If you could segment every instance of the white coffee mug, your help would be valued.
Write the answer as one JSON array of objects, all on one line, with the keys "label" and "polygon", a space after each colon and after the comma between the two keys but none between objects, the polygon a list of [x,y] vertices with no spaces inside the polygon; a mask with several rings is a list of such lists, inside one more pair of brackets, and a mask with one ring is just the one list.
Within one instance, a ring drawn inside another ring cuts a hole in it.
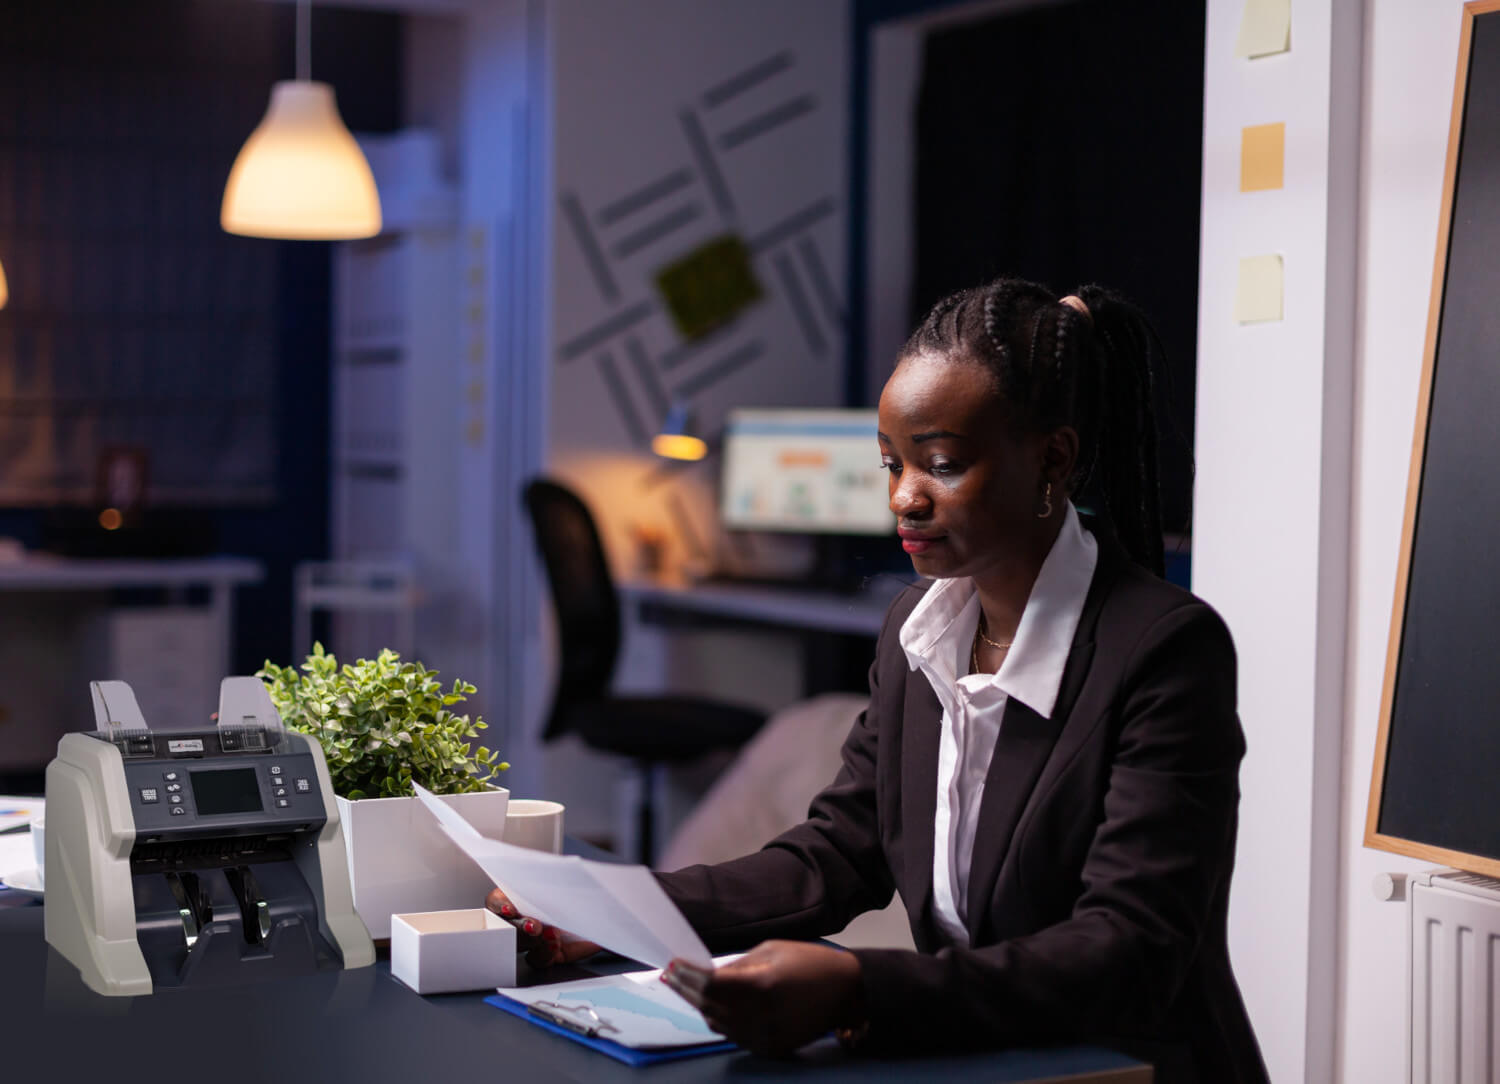
[{"label": "white coffee mug", "polygon": [[503,842],[526,848],[553,853],[561,853],[563,837],[564,804],[555,801],[513,798],[508,801],[503,837]]},{"label": "white coffee mug", "polygon": [[39,814],[32,817],[30,824],[30,831],[33,847],[38,884],[44,884],[45,844],[45,814]]}]

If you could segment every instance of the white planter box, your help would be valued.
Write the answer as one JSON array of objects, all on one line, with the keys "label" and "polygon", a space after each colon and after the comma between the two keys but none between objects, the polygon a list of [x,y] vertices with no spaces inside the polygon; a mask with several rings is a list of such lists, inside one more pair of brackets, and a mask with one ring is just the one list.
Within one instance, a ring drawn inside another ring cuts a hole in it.
[{"label": "white planter box", "polygon": [[391,974],[422,995],[489,989],[516,985],[516,928],[484,908],[413,914],[396,914],[391,917]]},{"label": "white planter box", "polygon": [[[336,798],[343,825],[355,909],[373,939],[390,939],[392,914],[479,908],[494,882],[441,831],[435,818],[413,797],[351,800]],[[499,787],[486,792],[440,796],[442,800],[462,814],[482,835],[495,840],[503,839],[509,790]]]}]

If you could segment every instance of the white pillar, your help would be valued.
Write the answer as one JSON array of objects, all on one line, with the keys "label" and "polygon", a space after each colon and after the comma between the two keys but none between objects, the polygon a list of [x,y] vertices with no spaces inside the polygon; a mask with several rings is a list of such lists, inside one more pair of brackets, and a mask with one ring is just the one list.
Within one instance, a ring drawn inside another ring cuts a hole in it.
[{"label": "white pillar", "polygon": [[[1250,748],[1243,767],[1238,858],[1230,914],[1230,946],[1237,974],[1274,1081],[1332,1081],[1336,1043],[1340,803],[1350,507],[1361,37],[1359,0],[1301,0],[1293,6],[1290,52],[1249,61],[1233,56],[1242,3],[1209,3],[1206,38],[1203,195],[1200,277],[1193,589],[1222,612],[1239,647],[1241,716]],[[1238,325],[1233,310],[1240,258],[1279,253],[1284,263],[1284,317],[1276,322]],[[1240,192],[1240,143],[1244,126],[1285,122],[1285,186],[1271,191]]]}]

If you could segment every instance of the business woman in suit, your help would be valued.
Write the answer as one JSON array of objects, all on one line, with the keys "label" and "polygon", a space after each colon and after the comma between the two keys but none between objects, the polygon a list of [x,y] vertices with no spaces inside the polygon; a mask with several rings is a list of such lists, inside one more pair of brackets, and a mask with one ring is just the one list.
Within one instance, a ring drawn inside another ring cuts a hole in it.
[{"label": "business woman in suit", "polygon": [[[661,883],[713,950],[755,946],[742,960],[708,973],[676,961],[663,977],[731,1038],[762,1053],[786,1053],[834,1028],[850,1045],[876,1051],[1100,1041],[1153,1062],[1159,1081],[1264,1081],[1265,1070],[1229,964],[1225,931],[1244,740],[1235,712],[1235,656],[1228,629],[1205,603],[1163,581],[1150,382],[1153,336],[1139,311],[1097,286],[1060,299],[1031,282],[1002,280],[943,299],[908,342],[879,401],[879,448],[903,547],[928,581],[906,590],[889,609],[870,674],[871,699],[845,743],[840,774],[812,803],[807,821],[742,859],[660,875]],[[917,951],[833,948],[804,940],[839,931],[857,913],[884,906],[897,888],[906,904]],[[582,950],[537,927],[533,960],[562,960]],[[1080,517],[1073,495],[1101,513]]]}]

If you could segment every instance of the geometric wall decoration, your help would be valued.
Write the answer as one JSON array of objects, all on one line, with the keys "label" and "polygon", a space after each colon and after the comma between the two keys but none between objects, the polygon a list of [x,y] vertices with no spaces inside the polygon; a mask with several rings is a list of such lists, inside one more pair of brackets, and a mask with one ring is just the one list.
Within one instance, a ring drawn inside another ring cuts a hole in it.
[{"label": "geometric wall decoration", "polygon": [[[560,73],[552,122],[554,132],[549,467],[579,487],[604,529],[606,548],[624,550],[641,529],[666,530],[682,554],[711,561],[746,550],[744,537],[727,537],[718,525],[714,489],[723,419],[733,406],[840,406],[844,392],[848,51],[847,5],[764,0],[748,5],[701,4],[698,0],[650,0],[638,7],[593,1],[556,9],[552,55]],[[650,441],[675,403],[687,405],[710,453],[695,464],[669,463],[650,454]]]},{"label": "geometric wall decoration", "polygon": [[[775,221],[747,224],[731,192],[737,154],[758,140],[773,140],[782,128],[818,114],[818,99],[796,89],[796,54],[788,48],[727,75],[682,105],[674,120],[680,129],[682,159],[648,182],[608,196],[587,209],[575,191],[560,192],[561,230],[581,251],[597,294],[614,309],[608,316],[557,345],[557,361],[565,363],[591,358],[634,444],[643,448],[665,416],[668,401],[691,400],[723,379],[765,357],[754,339],[728,335],[706,342],[680,335],[667,304],[648,278],[633,279],[620,264],[647,250],[661,267],[689,255],[681,239],[687,226],[708,220],[725,230],[745,229],[744,246],[758,268],[757,278],[790,309],[811,357],[837,366],[831,347],[842,338],[844,307],[824,256],[806,231],[835,214],[841,192],[820,192]],[[674,331],[669,345],[652,354],[641,344],[640,328],[665,315]],[[720,123],[726,107],[754,102],[754,112],[731,123]]]}]

